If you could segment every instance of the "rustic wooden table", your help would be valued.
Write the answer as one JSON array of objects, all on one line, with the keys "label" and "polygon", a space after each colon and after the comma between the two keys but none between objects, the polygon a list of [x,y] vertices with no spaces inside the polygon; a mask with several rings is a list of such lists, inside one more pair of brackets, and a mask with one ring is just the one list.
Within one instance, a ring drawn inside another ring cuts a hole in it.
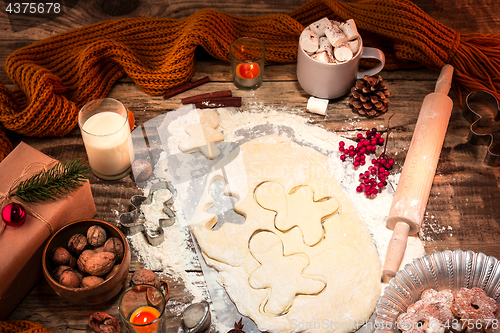
[{"label": "rustic wooden table", "polygon": [[[454,105],[452,114],[427,207],[421,236],[427,253],[449,249],[471,250],[500,258],[500,212],[496,201],[500,196],[500,169],[487,166],[482,162],[487,148],[483,146],[474,146],[467,143],[469,124],[464,118],[456,96],[450,92]],[[264,1],[175,1],[130,0],[123,3],[116,0],[102,0],[80,1],[64,1],[75,6],[58,18],[47,22],[8,17],[3,7],[0,13],[0,79],[10,88],[14,88],[5,71],[5,59],[16,49],[61,32],[114,18],[138,16],[184,18],[204,7],[240,15],[255,16],[273,13],[287,13],[303,4],[306,0]],[[209,75],[212,82],[167,100],[147,95],[129,79],[124,78],[115,85],[109,95],[123,102],[135,115],[137,124],[141,124],[166,112],[179,108],[181,97],[219,90],[232,89],[235,95],[243,98],[242,110],[248,109],[250,102],[258,101],[272,107],[287,106],[291,108],[305,110],[308,96],[297,83],[295,64],[267,66],[265,70],[264,82],[261,88],[253,92],[237,91],[231,83],[228,63],[206,58],[201,51],[193,80]],[[348,97],[337,99],[328,104],[328,117],[303,113],[312,123],[352,139],[359,130],[385,127],[392,113],[391,125],[394,129],[390,139],[389,151],[398,152],[396,162],[402,166],[424,96],[433,91],[438,73],[423,68],[417,70],[380,72],[391,92],[390,112],[372,120],[359,115],[348,106]],[[37,321],[56,331],[90,331],[87,323],[89,315],[95,311],[105,311],[117,316],[117,297],[108,303],[92,307],[69,306],[53,292],[45,281],[41,280],[8,318]],[[459,32],[500,33],[500,7],[487,0],[478,0],[471,2],[441,0],[425,1],[415,2],[433,18]],[[116,211],[129,206],[130,196],[142,193],[130,176],[118,181],[103,181],[91,175],[90,182],[97,209],[97,218],[112,222],[118,219]],[[76,129],[64,138],[36,138],[11,135],[15,145],[22,140],[46,154],[63,161],[86,156],[80,132]],[[181,288],[173,289],[171,298],[180,303],[188,301]],[[134,255],[131,266],[131,273],[143,266]],[[171,330],[176,331],[181,318],[171,317]],[[190,273],[200,278],[200,270]],[[204,281],[199,278],[201,288]]]}]

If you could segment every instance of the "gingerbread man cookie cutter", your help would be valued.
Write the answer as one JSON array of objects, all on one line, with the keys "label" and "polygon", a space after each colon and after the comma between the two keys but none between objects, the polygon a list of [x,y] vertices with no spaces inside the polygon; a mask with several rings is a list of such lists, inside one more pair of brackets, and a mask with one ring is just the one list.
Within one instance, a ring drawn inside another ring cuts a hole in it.
[{"label": "gingerbread man cookie cutter", "polygon": [[486,155],[484,159],[484,163],[489,166],[496,167],[500,166],[500,137],[500,107],[497,98],[489,92],[482,90],[470,92],[466,98],[465,105],[463,112],[464,117],[471,123],[470,129],[467,140],[472,144],[477,145],[484,145],[488,146]]},{"label": "gingerbread man cookie cutter", "polygon": [[[130,212],[120,214],[120,228],[125,235],[130,236],[142,232],[144,233],[149,243],[154,246],[160,245],[164,240],[164,232],[163,228],[170,226],[175,222],[175,214],[171,207],[172,207],[174,200],[175,190],[173,186],[170,182],[160,182],[153,185],[150,190],[149,196],[136,195],[131,198],[130,202],[134,209]],[[159,227],[155,230],[151,230],[145,227],[143,223],[147,222],[141,209],[141,205],[150,205],[153,201],[153,196],[155,192],[162,189],[168,189],[172,194],[170,198],[163,202],[163,211],[169,218],[159,218]]]}]

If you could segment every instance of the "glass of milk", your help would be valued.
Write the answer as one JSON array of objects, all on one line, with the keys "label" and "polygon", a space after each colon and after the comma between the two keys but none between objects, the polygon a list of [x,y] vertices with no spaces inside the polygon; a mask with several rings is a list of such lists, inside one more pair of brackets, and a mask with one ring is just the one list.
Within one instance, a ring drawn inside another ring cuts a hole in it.
[{"label": "glass of milk", "polygon": [[91,170],[97,177],[107,180],[118,180],[130,173],[131,163],[134,157],[130,126],[128,120],[128,112],[122,103],[117,100],[110,98],[104,98],[91,101],[84,105],[79,112],[78,121],[88,158]]}]

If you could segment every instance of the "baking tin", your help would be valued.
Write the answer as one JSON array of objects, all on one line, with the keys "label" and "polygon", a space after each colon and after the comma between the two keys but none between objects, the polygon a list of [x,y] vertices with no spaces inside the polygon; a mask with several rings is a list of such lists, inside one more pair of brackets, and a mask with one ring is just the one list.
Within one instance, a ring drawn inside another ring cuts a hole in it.
[{"label": "baking tin", "polygon": [[436,252],[431,255],[426,255],[413,261],[397,273],[395,278],[390,281],[378,303],[375,312],[374,329],[376,333],[385,333],[400,332],[396,326],[398,315],[406,311],[408,306],[417,301],[424,290],[431,288],[439,291],[446,289],[457,290],[462,287],[470,288],[477,287],[485,290],[486,294],[498,302],[500,295],[500,264],[496,258],[480,253],[459,250],[451,251],[447,250],[442,252]]}]

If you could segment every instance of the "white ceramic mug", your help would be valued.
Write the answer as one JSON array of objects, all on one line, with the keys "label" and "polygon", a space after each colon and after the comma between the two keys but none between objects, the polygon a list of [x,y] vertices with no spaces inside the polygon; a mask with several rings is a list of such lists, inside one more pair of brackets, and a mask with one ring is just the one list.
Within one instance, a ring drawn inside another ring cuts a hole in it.
[{"label": "white ceramic mug", "polygon": [[[353,86],[356,79],[361,79],[366,75],[371,76],[380,72],[383,68],[385,64],[385,56],[383,52],[377,48],[367,47],[363,47],[362,39],[359,38],[360,46],[358,51],[351,60],[341,63],[325,63],[312,59],[299,45],[298,49],[297,66],[297,78],[300,85],[307,93],[318,98],[333,99],[340,97],[348,93]],[[358,70],[359,66],[359,61],[363,58],[372,58],[381,61],[374,67],[367,70]]]}]

